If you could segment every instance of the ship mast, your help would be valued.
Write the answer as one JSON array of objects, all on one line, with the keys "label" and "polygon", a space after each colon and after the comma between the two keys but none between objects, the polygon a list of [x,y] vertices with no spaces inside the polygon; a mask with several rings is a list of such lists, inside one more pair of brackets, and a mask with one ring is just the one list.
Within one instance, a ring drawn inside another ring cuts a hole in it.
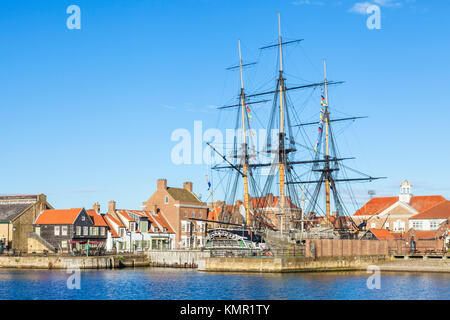
[{"label": "ship mast", "polygon": [[244,154],[243,169],[244,191],[244,204],[246,212],[246,222],[247,228],[248,230],[250,225],[249,212],[249,204],[248,181],[247,173],[248,169],[248,158],[247,151],[246,134],[245,117],[246,111],[244,87],[243,79],[242,62],[241,50],[240,39],[239,42],[239,65],[240,71],[241,87],[240,98],[242,114],[243,143]]},{"label": "ship mast", "polygon": [[[329,173],[330,166],[329,165],[329,160],[330,156],[329,149],[329,122],[328,99],[327,79],[326,66],[326,61],[324,58],[324,72],[325,102],[325,108],[324,112],[325,122],[326,144],[325,167],[326,172]],[[325,181],[326,203],[326,223],[329,228],[330,225],[330,185],[329,174],[327,174]]]},{"label": "ship mast", "polygon": [[281,216],[280,231],[282,234],[284,227],[284,219],[283,219],[285,203],[285,172],[284,159],[285,155],[284,144],[284,112],[283,108],[284,86],[283,71],[282,48],[281,26],[280,17],[280,13],[278,13],[279,37],[279,51],[280,63],[279,80],[278,78],[279,86],[280,110],[280,123],[279,146],[279,177],[280,199],[280,212]]}]

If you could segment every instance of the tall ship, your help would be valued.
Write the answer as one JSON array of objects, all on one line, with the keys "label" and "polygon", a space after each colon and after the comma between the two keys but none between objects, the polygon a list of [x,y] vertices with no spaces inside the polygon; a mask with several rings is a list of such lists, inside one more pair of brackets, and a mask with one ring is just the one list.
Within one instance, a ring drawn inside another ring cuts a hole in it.
[{"label": "tall ship", "polygon": [[[260,48],[261,54],[270,50],[277,50],[277,70],[268,83],[272,83],[272,88],[264,90],[250,91],[246,90],[244,69],[257,64],[244,62],[240,40],[238,44],[239,63],[229,69],[239,71],[239,92],[230,104],[219,107],[221,118],[230,126],[233,122],[236,133],[232,141],[227,141],[221,150],[213,142],[207,143],[214,154],[224,161],[211,167],[217,182],[211,192],[211,199],[220,187],[225,197],[225,201],[212,203],[212,211],[217,222],[214,229],[234,230],[235,235],[240,233],[243,240],[264,239],[271,235],[294,235],[296,239],[315,238],[358,238],[365,226],[364,222],[358,225],[354,222],[343,198],[355,199],[352,188],[352,182],[366,182],[381,178],[364,174],[346,165],[346,161],[354,158],[340,156],[334,124],[349,121],[355,121],[363,116],[331,117],[334,110],[329,104],[329,87],[343,84],[343,81],[331,81],[327,79],[327,66],[324,58],[323,63],[323,80],[316,82],[299,84],[291,82],[289,78],[300,79],[286,72],[284,52],[286,46],[298,44],[304,39],[284,40],[282,36],[280,15],[278,13],[278,38],[276,42]],[[306,121],[307,117],[304,111],[304,105],[313,101],[317,121]],[[299,103],[290,96],[301,91],[306,100]]]}]

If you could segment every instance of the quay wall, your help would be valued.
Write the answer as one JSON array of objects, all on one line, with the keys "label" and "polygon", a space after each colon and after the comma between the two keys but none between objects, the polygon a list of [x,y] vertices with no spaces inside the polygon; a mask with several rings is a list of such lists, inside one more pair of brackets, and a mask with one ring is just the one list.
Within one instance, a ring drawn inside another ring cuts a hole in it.
[{"label": "quay wall", "polygon": [[[357,256],[388,255],[394,252],[404,253],[409,251],[409,243],[408,246],[405,240],[352,240],[330,239],[307,239],[305,242],[305,253],[306,257],[334,257],[345,256],[343,257]],[[442,249],[444,246],[443,240],[416,240],[416,249]]]},{"label": "quay wall", "polygon": [[335,271],[343,271],[366,270],[367,266],[372,265],[378,265],[386,261],[387,257],[383,255],[373,256],[332,257],[320,257],[315,259],[304,257],[281,257],[277,258],[263,257],[247,257],[225,258],[209,258],[199,260],[198,270],[210,272],[263,272],[261,273],[272,272],[280,273],[289,272],[312,272]]},{"label": "quay wall", "polygon": [[197,250],[151,250],[146,253],[151,266],[171,267],[190,268],[196,268],[198,265],[200,259],[209,258],[210,256],[210,252],[206,250],[205,251]]},{"label": "quay wall", "polygon": [[130,267],[142,267],[149,266],[149,264],[146,256],[143,255],[139,256],[129,256],[125,257],[119,256],[80,257],[58,256],[0,256],[0,268],[38,269],[64,269],[69,268],[92,269],[104,269]]}]

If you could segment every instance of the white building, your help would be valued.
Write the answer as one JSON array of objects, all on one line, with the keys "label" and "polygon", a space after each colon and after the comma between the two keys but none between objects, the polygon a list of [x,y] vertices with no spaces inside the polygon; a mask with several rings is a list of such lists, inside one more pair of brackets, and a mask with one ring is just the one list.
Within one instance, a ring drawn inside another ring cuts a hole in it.
[{"label": "white building", "polygon": [[149,211],[137,210],[115,209],[115,201],[110,201],[108,213],[104,215],[104,218],[110,228],[106,243],[107,250],[111,252],[114,248],[118,252],[131,252],[152,250],[173,249],[175,242],[175,233],[173,228],[160,210],[158,213]]},{"label": "white building", "polygon": [[409,228],[413,228],[419,231],[431,231],[436,230],[444,223],[448,223],[450,216],[450,201],[445,201],[434,206],[425,211],[414,216],[409,219]]}]

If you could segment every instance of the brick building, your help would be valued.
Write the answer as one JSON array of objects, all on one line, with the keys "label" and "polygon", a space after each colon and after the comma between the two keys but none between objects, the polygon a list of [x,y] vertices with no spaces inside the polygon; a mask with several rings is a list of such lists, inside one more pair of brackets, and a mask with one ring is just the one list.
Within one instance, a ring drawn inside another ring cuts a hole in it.
[{"label": "brick building", "polygon": [[422,213],[439,204],[448,201],[440,195],[424,196],[413,196],[411,191],[412,189],[411,184],[406,180],[401,183],[399,196],[395,197],[375,197],[370,200],[353,215],[353,219],[357,225],[365,221],[367,229],[387,229],[394,233],[406,233],[410,228],[410,219]]},{"label": "brick building", "polygon": [[28,248],[28,235],[33,232],[33,224],[38,215],[44,210],[48,209],[52,209],[52,206],[48,203],[44,194],[37,195],[20,195],[0,196],[0,240],[6,243],[7,248],[21,251],[22,252],[27,252]]},{"label": "brick building", "polygon": [[193,186],[192,182],[183,182],[183,188],[167,187],[167,179],[158,179],[156,190],[148,200],[143,203],[143,210],[148,211],[157,212],[161,211],[175,231],[175,248],[190,248],[201,247],[205,245],[206,235],[206,223],[202,221],[196,221],[191,219],[207,219],[208,212],[208,208],[207,204],[202,202],[193,192]]}]

